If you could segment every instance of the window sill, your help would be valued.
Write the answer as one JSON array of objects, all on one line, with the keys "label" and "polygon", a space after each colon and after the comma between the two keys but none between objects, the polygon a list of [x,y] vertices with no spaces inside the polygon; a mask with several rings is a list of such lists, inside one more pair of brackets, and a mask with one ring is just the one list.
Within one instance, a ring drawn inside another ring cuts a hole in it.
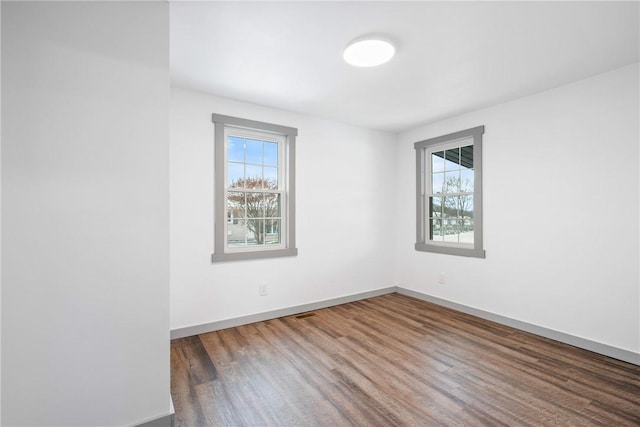
[{"label": "window sill", "polygon": [[428,252],[461,256],[480,258],[485,258],[486,254],[484,249],[472,249],[459,247],[435,245],[419,243],[415,243],[415,250],[417,251]]},{"label": "window sill", "polygon": [[217,254],[213,253],[211,259],[212,263],[232,261],[237,261],[257,259],[263,259],[283,257],[297,256],[298,252],[297,248],[287,248],[289,249],[284,249],[260,251],[253,251]]}]

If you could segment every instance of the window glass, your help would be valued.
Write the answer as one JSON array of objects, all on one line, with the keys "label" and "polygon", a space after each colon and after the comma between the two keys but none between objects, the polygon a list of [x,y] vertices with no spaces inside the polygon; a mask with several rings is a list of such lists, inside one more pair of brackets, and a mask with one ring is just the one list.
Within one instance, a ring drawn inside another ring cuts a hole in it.
[{"label": "window glass", "polygon": [[444,171],[444,154],[443,150],[438,152],[432,153],[432,172],[440,172]]},{"label": "window glass", "polygon": [[264,188],[275,189],[278,187],[278,171],[277,167],[270,167],[266,166],[263,168]]},{"label": "window glass", "polygon": [[244,139],[239,137],[232,137],[234,136],[228,138],[227,151],[227,157],[228,161],[237,162],[244,162]]},{"label": "window glass", "polygon": [[264,142],[264,165],[269,166],[277,166],[278,162],[278,144],[271,142]]},{"label": "window glass", "polygon": [[242,182],[241,182],[244,178],[244,163],[237,163],[229,162],[227,166],[227,186],[232,187],[237,187],[242,186]]},{"label": "window glass", "polygon": [[255,140],[251,139],[245,139],[245,149],[246,163],[262,164],[262,145],[263,145],[262,141]]}]

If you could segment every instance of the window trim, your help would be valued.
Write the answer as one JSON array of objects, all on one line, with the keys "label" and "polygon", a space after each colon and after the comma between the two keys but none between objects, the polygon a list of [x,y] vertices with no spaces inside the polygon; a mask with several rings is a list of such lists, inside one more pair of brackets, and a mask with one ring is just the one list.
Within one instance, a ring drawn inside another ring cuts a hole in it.
[{"label": "window trim", "polygon": [[[419,251],[480,258],[485,258],[486,254],[483,246],[482,163],[482,136],[484,132],[484,125],[417,142],[413,145],[416,151],[416,237],[415,250]],[[425,199],[426,195],[427,173],[431,173],[431,165],[427,166],[425,152],[435,146],[439,146],[470,138],[473,140],[474,172],[474,191],[473,195],[474,207],[474,240],[473,247],[464,244],[448,242],[441,243],[429,241],[426,236]]]},{"label": "window trim", "polygon": [[[211,262],[273,258],[278,257],[296,256],[298,252],[295,243],[295,142],[298,129],[289,127],[219,114],[212,114],[212,120],[214,127],[214,252],[211,258]],[[284,152],[283,161],[285,181],[284,185],[286,221],[284,233],[284,248],[272,248],[260,250],[254,247],[248,248],[245,252],[234,248],[232,251],[226,251],[226,211],[225,207],[226,133],[227,128],[268,133],[284,137]]]}]

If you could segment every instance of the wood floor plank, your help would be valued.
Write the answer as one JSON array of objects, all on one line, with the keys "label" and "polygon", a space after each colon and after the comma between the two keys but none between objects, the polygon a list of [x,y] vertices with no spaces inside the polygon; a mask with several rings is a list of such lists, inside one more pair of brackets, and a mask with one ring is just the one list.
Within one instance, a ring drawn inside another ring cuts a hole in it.
[{"label": "wood floor plank", "polygon": [[390,294],[312,312],[175,340],[171,344],[171,387],[176,413],[176,426],[563,426],[640,426],[640,367],[399,294]]}]

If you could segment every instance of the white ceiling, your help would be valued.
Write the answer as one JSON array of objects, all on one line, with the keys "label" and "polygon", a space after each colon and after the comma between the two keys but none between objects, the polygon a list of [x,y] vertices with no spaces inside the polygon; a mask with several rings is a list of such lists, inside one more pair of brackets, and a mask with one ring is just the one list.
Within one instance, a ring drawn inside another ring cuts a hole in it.
[{"label": "white ceiling", "polygon": [[[173,85],[258,104],[324,117],[370,128],[396,132],[447,117],[535,93],[640,61],[639,2],[345,2],[175,2],[171,4],[171,72]],[[351,40],[366,33],[384,33],[397,43],[397,55],[391,62],[377,68],[357,68],[347,65],[342,59],[343,48]]]}]

